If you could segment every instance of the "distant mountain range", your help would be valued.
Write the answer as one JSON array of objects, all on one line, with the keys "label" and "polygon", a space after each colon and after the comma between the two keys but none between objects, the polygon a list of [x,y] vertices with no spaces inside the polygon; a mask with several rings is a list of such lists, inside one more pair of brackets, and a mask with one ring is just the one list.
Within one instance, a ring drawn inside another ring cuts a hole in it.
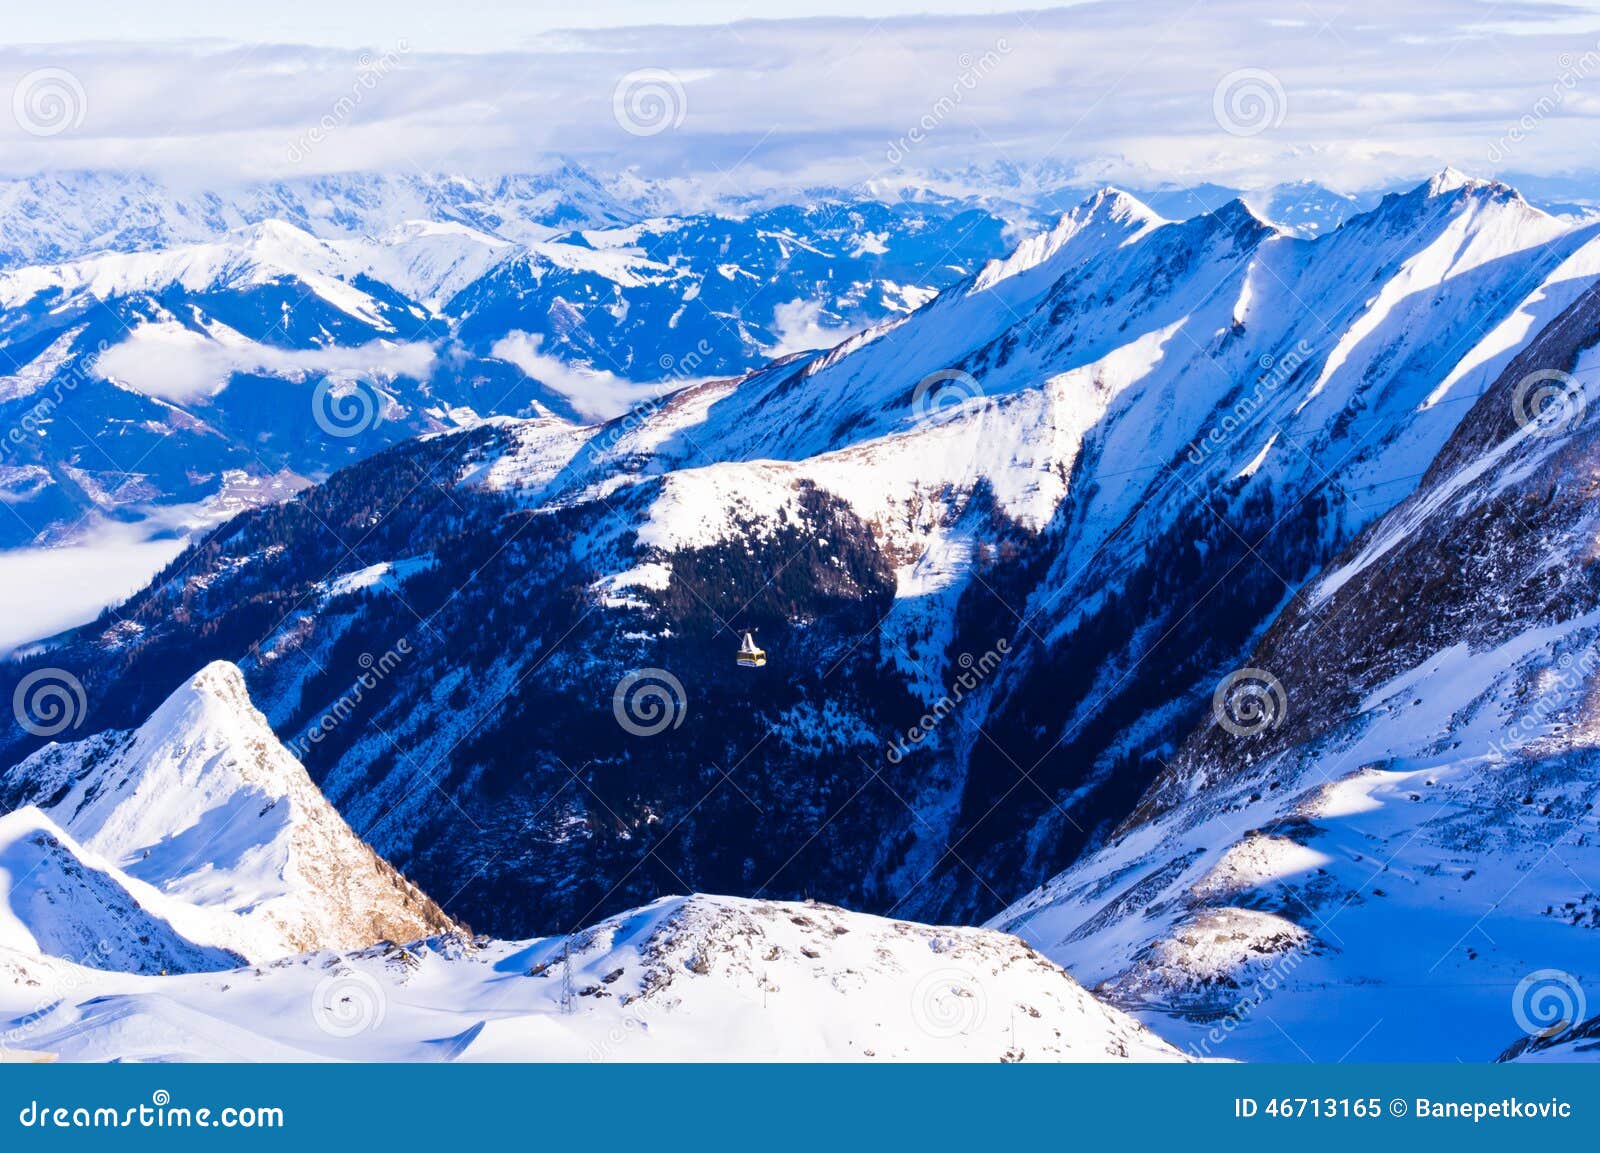
[{"label": "distant mountain range", "polygon": [[[531,173],[501,177],[346,175],[201,192],[170,188],[150,178],[91,172],[0,182],[0,488],[17,514],[0,527],[0,549],[76,540],[104,521],[150,523],[152,532],[215,522],[243,504],[279,496],[397,440],[505,416],[605,417],[686,382],[752,371],[777,355],[818,348],[911,311],[1089,195],[1060,172],[1005,170],[927,175],[924,186],[808,190],[803,207],[731,193],[706,209],[690,210],[670,186],[558,162]],[[1299,183],[1250,194],[1252,210],[1299,236],[1322,234],[1376,202]],[[1206,186],[1146,191],[1143,201],[1160,216],[1184,220],[1228,204],[1233,190]]]},{"label": "distant mountain range", "polygon": [[738,374],[794,347],[812,347],[913,309],[999,251],[1003,220],[954,203],[825,202],[806,208],[775,207],[740,216],[645,217],[639,203],[626,207],[581,169],[567,168],[482,186],[456,179],[328,179],[217,195],[180,196],[152,183],[89,174],[1,186],[0,277],[0,485],[16,513],[0,531],[0,547],[68,539],[99,518],[138,521],[158,509],[280,493],[413,434],[468,426],[498,415],[612,416],[642,396],[708,376]]}]

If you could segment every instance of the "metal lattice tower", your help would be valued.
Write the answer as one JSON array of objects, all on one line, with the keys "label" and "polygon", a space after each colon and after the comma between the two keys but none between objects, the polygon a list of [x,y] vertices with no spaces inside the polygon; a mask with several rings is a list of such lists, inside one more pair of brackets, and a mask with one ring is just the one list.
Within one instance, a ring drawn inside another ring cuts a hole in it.
[{"label": "metal lattice tower", "polygon": [[562,964],[562,983],[560,1004],[562,1014],[571,1014],[574,1010],[574,997],[571,964],[571,939],[569,934],[563,939]]}]

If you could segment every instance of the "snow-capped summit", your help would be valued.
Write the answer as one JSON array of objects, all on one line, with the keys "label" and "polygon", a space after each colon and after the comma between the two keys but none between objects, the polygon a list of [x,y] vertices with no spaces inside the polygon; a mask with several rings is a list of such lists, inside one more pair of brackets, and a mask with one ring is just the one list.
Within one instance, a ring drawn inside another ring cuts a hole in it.
[{"label": "snow-capped summit", "polygon": [[435,310],[516,250],[515,244],[457,221],[412,220],[396,226],[372,242],[346,242],[343,247],[378,280]]},{"label": "snow-capped summit", "polygon": [[1054,258],[1075,239],[1082,236],[1090,242],[1079,241],[1077,259],[1085,259],[1094,249],[1129,243],[1149,230],[1166,222],[1134,197],[1108,185],[1062,216],[1053,228],[1025,239],[1008,256],[988,262],[973,279],[966,292],[978,292],[991,289],[1004,280],[1035,272],[1045,288],[1072,265]]},{"label": "snow-capped summit", "polygon": [[31,804],[0,816],[0,974],[0,1023],[9,1044],[74,1060],[277,1059],[453,1060],[762,1058],[976,1060],[1181,1061],[1180,1053],[1014,938],[975,928],[939,928],[859,914],[831,906],[704,896],[663,898],[570,935],[518,942],[467,937],[353,836],[267,729],[234,666],[217,661],[172,694],[139,730],[43,750],[2,782],[8,795],[32,789],[97,852]]},{"label": "snow-capped summit", "polygon": [[464,934],[354,837],[255,712],[237,667],[216,661],[174,692],[138,731],[46,748],[0,781],[6,799],[33,791],[77,836],[32,804],[0,816],[0,972],[0,1023],[7,1044],[73,1060],[456,1060],[750,1058],[1103,1061],[1184,1059],[1176,1050],[1012,937],[976,928],[939,928],[853,913],[831,906],[693,895],[661,899],[564,937],[504,942]]},{"label": "snow-capped summit", "polygon": [[253,705],[237,666],[215,661],[178,689],[136,731],[103,733],[74,744],[51,744],[0,777],[0,795],[11,805],[35,803],[82,844],[174,900],[216,913],[217,939],[256,960],[316,948],[355,948],[380,939],[406,940],[451,928],[453,923],[434,904],[364,844],[325,799]]},{"label": "snow-capped summit", "polygon": [[211,240],[152,252],[104,252],[58,264],[33,266],[0,273],[0,303],[15,309],[44,296],[57,309],[78,293],[99,301],[178,288],[193,293],[251,289],[294,280],[338,310],[377,329],[392,329],[381,305],[354,284],[349,255],[338,246],[283,220],[269,219],[240,228]]},{"label": "snow-capped summit", "polygon": [[1427,180],[1425,187],[1426,193],[1430,197],[1450,194],[1464,189],[1471,190],[1490,188],[1509,189],[1508,185],[1498,182],[1472,177],[1453,167],[1448,166]]},{"label": "snow-capped summit", "polygon": [[1375,212],[1346,220],[1348,226],[1372,219],[1403,229],[1426,228],[1428,220],[1456,216],[1482,216],[1485,220],[1499,219],[1503,228],[1525,227],[1535,221],[1552,235],[1572,230],[1572,221],[1562,221],[1528,203],[1514,187],[1499,181],[1474,177],[1448,167],[1411,189],[1385,194]]}]

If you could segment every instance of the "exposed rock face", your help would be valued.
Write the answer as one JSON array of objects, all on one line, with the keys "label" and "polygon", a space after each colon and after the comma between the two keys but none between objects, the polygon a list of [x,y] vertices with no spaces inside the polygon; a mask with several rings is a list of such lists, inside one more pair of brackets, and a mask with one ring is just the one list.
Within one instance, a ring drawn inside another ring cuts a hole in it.
[{"label": "exposed rock face", "polygon": [[79,743],[48,746],[0,777],[0,794],[8,806],[37,805],[82,844],[173,901],[204,911],[213,939],[255,961],[316,949],[352,949],[380,940],[409,940],[452,929],[452,919],[361,841],[317,789],[252,704],[240,670],[224,661],[208,665],[175,692],[135,731],[102,733]]}]

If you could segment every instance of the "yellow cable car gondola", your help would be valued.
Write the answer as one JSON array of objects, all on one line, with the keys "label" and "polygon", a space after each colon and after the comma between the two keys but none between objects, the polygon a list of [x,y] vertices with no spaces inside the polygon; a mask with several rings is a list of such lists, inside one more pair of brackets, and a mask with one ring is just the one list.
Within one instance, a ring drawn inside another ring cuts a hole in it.
[{"label": "yellow cable car gondola", "polygon": [[743,642],[737,654],[737,664],[741,667],[763,667],[766,663],[766,656],[765,651],[756,646],[751,633],[747,631],[744,635]]}]

